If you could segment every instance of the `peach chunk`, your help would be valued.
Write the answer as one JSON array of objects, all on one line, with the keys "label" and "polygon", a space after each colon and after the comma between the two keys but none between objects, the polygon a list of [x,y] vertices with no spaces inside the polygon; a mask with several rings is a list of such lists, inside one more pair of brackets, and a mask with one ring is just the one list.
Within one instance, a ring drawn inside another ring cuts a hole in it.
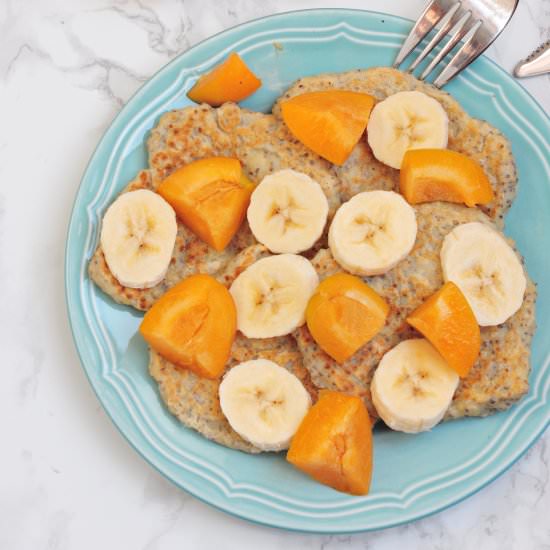
[{"label": "peach chunk", "polygon": [[321,282],[308,304],[306,312],[307,325],[312,336],[321,348],[338,362],[342,363],[352,355],[380,331],[384,325],[389,311],[389,306],[378,294],[359,278],[343,272],[330,276]]},{"label": "peach chunk", "polygon": [[372,476],[373,454],[372,427],[366,407],[360,398],[333,391],[322,390],[318,401],[305,416],[292,440],[287,456],[289,462],[318,481],[339,491],[357,495],[366,495],[369,491]]},{"label": "peach chunk", "polygon": [[244,218],[254,186],[243,173],[241,165],[238,159],[222,157],[212,157],[193,162],[180,168],[165,179],[156,190],[174,209],[179,218],[196,234],[216,250],[222,251],[231,240],[239,228]]},{"label": "peach chunk", "polygon": [[236,331],[236,309],[232,298],[228,290],[211,276],[203,274],[198,274],[186,278],[166,292],[145,315],[139,329],[147,343],[161,355],[175,364],[193,371],[199,376],[212,379],[220,376],[228,359]]},{"label": "peach chunk", "polygon": [[346,160],[364,132],[375,100],[372,96],[362,93],[340,90],[310,92],[295,96],[281,103],[282,118],[292,134],[307,147],[322,157],[337,165],[342,165]]},{"label": "peach chunk", "polygon": [[226,102],[239,102],[254,93],[261,85],[261,80],[257,78],[238,54],[233,52],[228,57],[224,62],[214,68],[208,73],[202,76],[187,94],[190,99],[198,103],[207,103],[213,106],[219,106]]},{"label": "peach chunk", "polygon": [[409,203],[413,204],[436,201],[463,203],[470,207],[480,204],[486,204],[494,201],[494,194],[490,183],[482,167],[473,159],[458,152],[442,149],[414,149],[406,152],[401,168],[400,177],[400,188],[401,192]]},{"label": "peach chunk", "polygon": [[461,377],[465,377],[477,360],[481,347],[480,329],[473,312],[462,292],[453,282],[447,282],[441,289],[431,296],[420,306],[408,316],[407,322],[424,335],[433,345],[447,362]]}]

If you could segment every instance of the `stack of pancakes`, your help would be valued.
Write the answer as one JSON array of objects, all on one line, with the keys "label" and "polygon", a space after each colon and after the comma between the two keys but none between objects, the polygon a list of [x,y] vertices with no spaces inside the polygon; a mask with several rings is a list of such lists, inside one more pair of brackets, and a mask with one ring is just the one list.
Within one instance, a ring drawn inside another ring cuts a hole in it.
[{"label": "stack of pancakes", "polygon": [[[399,172],[378,162],[373,156],[365,139],[361,139],[344,166],[335,166],[306,148],[291,135],[280,117],[279,101],[306,92],[336,88],[368,93],[380,100],[399,91],[419,90],[438,100],[447,112],[449,120],[449,148],[475,158],[484,168],[495,192],[495,201],[486,207],[472,208],[450,203],[434,202],[415,206],[418,226],[417,242],[410,255],[385,275],[363,278],[392,306],[385,328],[347,361],[340,365],[321,350],[304,326],[287,336],[265,339],[249,339],[238,333],[227,368],[256,357],[271,359],[298,376],[315,400],[317,389],[326,388],[362,396],[373,418],[378,417],[372,404],[369,388],[373,373],[382,356],[399,342],[416,334],[404,319],[443,284],[439,255],[443,239],[456,225],[476,221],[490,223],[502,231],[504,217],[515,196],[517,177],[510,144],[499,131],[484,121],[471,118],[451,96],[406,74],[386,67],[301,78],[275,103],[272,114],[254,113],[229,103],[215,109],[203,104],[165,113],[148,139],[149,169],[141,171],[123,192],[142,188],[155,189],[164,178],[185,164],[205,157],[222,156],[238,158],[251,181],[258,182],[266,175],[286,167],[306,173],[320,184],[329,201],[329,223],[338,206],[359,192],[374,190],[399,190]],[[535,285],[529,280],[521,309],[501,326],[481,327],[482,344],[479,359],[466,378],[462,379],[446,417],[484,416],[507,408],[528,392],[530,344],[535,328]],[[254,240],[246,220],[225,251],[216,252],[178,221],[178,233],[169,269],[163,281],[150,289],[132,289],[121,286],[108,269],[100,246],[89,263],[89,276],[100,288],[117,302],[145,311],[169,288],[185,277],[198,272],[211,274],[228,287],[238,274],[258,259],[270,253]],[[220,444],[248,452],[260,452],[231,429],[221,411],[218,398],[218,380],[207,380],[170,363],[151,350],[149,367],[167,407],[181,422]],[[341,270],[328,249],[326,233],[307,254],[322,279]]]}]

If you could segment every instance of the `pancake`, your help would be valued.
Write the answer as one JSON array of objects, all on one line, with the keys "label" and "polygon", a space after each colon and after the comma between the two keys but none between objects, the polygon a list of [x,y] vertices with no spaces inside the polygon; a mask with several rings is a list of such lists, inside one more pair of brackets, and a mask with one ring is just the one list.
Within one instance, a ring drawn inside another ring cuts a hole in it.
[{"label": "pancake", "polygon": [[[241,438],[231,427],[222,412],[219,404],[218,389],[221,379],[213,380],[202,378],[188,370],[176,366],[151,349],[150,353],[149,372],[158,384],[161,397],[169,411],[177,417],[184,425],[197,431],[209,439],[231,448],[252,453],[263,452]],[[302,366],[302,357],[292,336],[263,339],[248,339],[238,332],[231,351],[226,371],[241,362],[259,358],[270,359],[299,377],[315,402],[318,392],[312,383],[308,371]],[[256,245],[245,250],[233,260],[219,277],[220,281],[229,286],[237,275],[252,263],[268,254],[267,249],[261,245]]]},{"label": "pancake", "polygon": [[[372,417],[377,417],[370,395],[370,384],[374,371],[383,355],[402,340],[419,336],[417,332],[405,322],[406,317],[428,297],[443,285],[439,254],[443,239],[457,225],[470,222],[480,222],[493,225],[490,219],[479,210],[449,203],[435,202],[416,206],[418,229],[417,241],[410,255],[385,275],[363,278],[367,283],[389,302],[390,310],[387,322],[383,330],[344,363],[340,365],[320,349],[306,327],[299,328],[294,334],[306,368],[317,387],[342,391],[363,397]],[[446,419],[467,416],[485,416],[507,408],[527,393],[530,368],[530,343],[535,330],[535,306],[536,290],[534,285],[529,279],[523,304],[519,311],[503,324],[495,327],[481,327],[481,352],[478,360],[466,378],[461,381],[452,403],[446,415]],[[312,261],[321,279],[342,270],[333,258],[329,250],[325,249],[318,252]]]},{"label": "pancake", "polygon": [[[328,198],[331,214],[340,205],[338,181],[329,163],[307,149],[290,135],[284,124],[273,116],[244,110],[233,104],[226,104],[216,110],[206,105],[195,106],[169,112],[161,117],[157,127],[152,130],[148,143],[150,169],[141,171],[123,192],[145,188],[155,190],[162,180],[178,168],[192,161],[213,156],[229,156],[239,158],[248,176],[257,184],[265,175],[284,168],[292,168],[306,173],[320,184]],[[197,273],[215,274],[222,271],[240,251],[256,242],[245,220],[230,244],[220,253],[205,243],[179,221],[176,241],[169,269],[163,281],[150,289],[133,289],[120,285],[109,269],[99,245],[90,261],[88,270],[90,278],[109,296],[117,302],[145,311],[167,290],[185,277]]]},{"label": "pancake", "polygon": [[[280,102],[293,96],[308,92],[332,89],[340,89],[368,93],[380,100],[400,91],[413,90],[420,91],[438,100],[447,112],[449,119],[449,137],[448,148],[465,154],[477,160],[484,168],[495,194],[495,200],[492,204],[480,207],[485,213],[493,219],[498,228],[502,228],[504,224],[504,216],[514,200],[517,184],[517,174],[510,143],[500,131],[484,121],[470,117],[451,95],[398,70],[386,67],[382,68],[362,69],[341,73],[323,74],[299,79],[279,98],[273,109],[275,116],[280,117]],[[359,192],[378,189],[399,190],[399,171],[384,165],[374,158],[364,137],[357,145],[344,165],[333,169],[340,182],[339,192],[343,203]]]},{"label": "pancake", "polygon": [[[153,350],[149,348],[149,372],[158,385],[161,398],[170,412],[176,416],[184,425],[197,431],[209,439],[228,447],[256,454],[261,451],[242,439],[230,426],[220,409],[218,394],[219,380],[211,380],[200,377],[188,370],[178,367],[162,357]],[[100,248],[96,252],[90,264],[90,276],[105,292],[120,302],[142,309],[148,309],[154,301],[191,269],[204,268],[204,272],[217,271],[220,259],[216,255],[213,260],[202,250],[197,259],[198,263],[184,253],[201,243],[178,221],[178,239],[183,238],[181,242],[191,246],[182,250],[177,246],[174,253],[178,263],[172,263],[164,281],[152,289],[138,290],[121,287],[109,271]],[[227,370],[241,362],[258,358],[265,358],[275,361],[297,376],[315,400],[316,390],[302,364],[302,359],[295,342],[291,336],[261,340],[250,340],[238,333],[232,348]],[[252,263],[270,254],[263,245],[254,244],[237,253],[232,249],[221,257],[226,263],[225,268],[215,276],[221,283],[229,287],[235,278]],[[127,189],[149,188],[150,180],[145,171]],[[190,258],[191,265],[186,263],[186,258]]]}]

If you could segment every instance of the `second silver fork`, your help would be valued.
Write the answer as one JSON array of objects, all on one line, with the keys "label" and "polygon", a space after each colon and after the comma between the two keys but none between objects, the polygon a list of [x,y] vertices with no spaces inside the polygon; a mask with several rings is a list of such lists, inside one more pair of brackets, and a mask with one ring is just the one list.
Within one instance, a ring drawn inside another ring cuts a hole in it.
[{"label": "second silver fork", "polygon": [[[439,66],[443,68],[433,82],[435,86],[442,87],[480,55],[498,36],[511,18],[519,0],[431,0],[411,30],[393,64],[397,68],[432,30],[438,26],[437,30],[406,70],[412,73],[442,40],[447,39],[437,54],[423,69],[419,77],[423,81]],[[446,65],[441,61],[462,41],[460,45]]]}]

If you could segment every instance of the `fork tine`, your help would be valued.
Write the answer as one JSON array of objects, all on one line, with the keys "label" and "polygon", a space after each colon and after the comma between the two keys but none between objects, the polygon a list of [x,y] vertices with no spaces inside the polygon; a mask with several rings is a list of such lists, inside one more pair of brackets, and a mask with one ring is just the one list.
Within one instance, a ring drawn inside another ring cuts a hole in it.
[{"label": "fork tine", "polygon": [[462,70],[477,56],[479,47],[474,46],[474,40],[476,32],[482,24],[482,20],[478,20],[471,28],[464,37],[464,43],[452,58],[448,64],[434,81],[434,85],[439,88],[446,84],[447,82]]},{"label": "fork tine", "polygon": [[426,35],[437,23],[443,15],[444,11],[439,0],[432,0],[426,7],[416,22],[403,44],[394,62],[393,67],[397,68],[401,63]]},{"label": "fork tine", "polygon": [[444,17],[440,20],[441,27],[409,67],[406,71],[412,73],[421,62],[426,57],[448,32],[451,27],[453,17],[462,4],[458,0],[450,9]]},{"label": "fork tine", "polygon": [[440,61],[446,56],[448,52],[452,50],[462,37],[464,33],[463,31],[466,24],[471,16],[471,12],[467,11],[453,27],[450,32],[451,37],[448,41],[424,70],[418,79],[422,80],[426,79]]}]

